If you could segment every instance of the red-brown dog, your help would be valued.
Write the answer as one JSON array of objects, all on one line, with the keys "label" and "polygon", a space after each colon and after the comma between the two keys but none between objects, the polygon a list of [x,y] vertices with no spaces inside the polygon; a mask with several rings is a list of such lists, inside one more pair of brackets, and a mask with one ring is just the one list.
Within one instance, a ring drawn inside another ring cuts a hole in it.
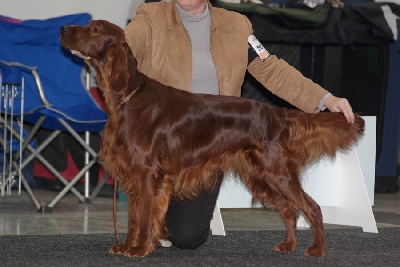
[{"label": "red-brown dog", "polygon": [[364,132],[364,120],[356,115],[355,123],[349,124],[341,113],[328,113],[308,114],[298,110],[285,109],[242,98],[190,93],[167,86],[147,77],[138,71],[135,59],[126,43],[123,29],[106,21],[92,21],[86,26],[61,26],[61,42],[64,47],[85,58],[97,70],[97,81],[104,95],[109,117],[103,133],[104,145],[100,155],[110,173],[119,179],[129,198],[129,215],[127,236],[123,244],[117,244],[110,249],[110,253],[122,253],[127,256],[144,257],[160,245],[159,239],[169,238],[165,223],[165,217],[171,198],[193,198],[201,192],[212,189],[218,182],[220,172],[234,171],[252,193],[253,199],[266,205],[273,204],[279,211],[286,224],[287,240],[276,245],[275,251],[293,251],[296,245],[296,220],[301,210],[314,230],[314,244],[305,250],[305,256],[324,256],[326,249],[321,211],[317,203],[303,191],[299,177],[304,167],[324,156],[334,157],[338,150],[345,151],[350,149]]}]

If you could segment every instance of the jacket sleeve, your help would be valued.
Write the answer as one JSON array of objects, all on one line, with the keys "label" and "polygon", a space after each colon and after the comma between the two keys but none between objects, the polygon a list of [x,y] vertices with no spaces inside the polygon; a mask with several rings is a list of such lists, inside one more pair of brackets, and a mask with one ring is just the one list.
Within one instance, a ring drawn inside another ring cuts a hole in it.
[{"label": "jacket sleeve", "polygon": [[303,76],[300,72],[283,60],[271,54],[263,63],[259,58],[255,58],[248,66],[248,71],[253,77],[274,94],[290,103],[303,111],[310,113],[318,112],[320,110],[316,107],[320,101],[328,92],[320,86],[309,79]]},{"label": "jacket sleeve", "polygon": [[137,10],[136,15],[132,19],[130,23],[124,28],[125,36],[127,42],[133,54],[138,62],[141,62],[151,41],[151,26],[150,21],[147,14],[145,5],[141,5]]}]

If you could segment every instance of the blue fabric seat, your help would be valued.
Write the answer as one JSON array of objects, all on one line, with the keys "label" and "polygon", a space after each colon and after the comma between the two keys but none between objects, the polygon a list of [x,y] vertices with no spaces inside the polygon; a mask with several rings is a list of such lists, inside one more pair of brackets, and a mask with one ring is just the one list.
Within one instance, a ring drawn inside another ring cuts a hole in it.
[{"label": "blue fabric seat", "polygon": [[31,20],[19,21],[0,17],[0,60],[11,62],[18,62],[24,65],[36,67],[47,100],[50,106],[45,105],[35,89],[37,85],[35,79],[29,71],[24,71],[23,75],[25,80],[25,97],[26,101],[24,109],[26,120],[35,123],[39,112],[48,116],[43,123],[42,128],[65,130],[56,118],[61,118],[69,122],[77,132],[90,131],[100,131],[107,120],[106,114],[96,103],[85,88],[82,79],[82,73],[84,66],[83,60],[76,57],[62,47],[59,38],[59,32],[60,26],[69,24],[84,25],[92,18],[89,14],[83,13],[42,20]]}]

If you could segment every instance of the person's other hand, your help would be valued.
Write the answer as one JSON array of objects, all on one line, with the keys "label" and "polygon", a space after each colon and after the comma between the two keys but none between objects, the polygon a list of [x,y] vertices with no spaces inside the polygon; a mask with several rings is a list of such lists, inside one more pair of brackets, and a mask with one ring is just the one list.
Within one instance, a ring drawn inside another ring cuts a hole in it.
[{"label": "person's other hand", "polygon": [[346,118],[346,120],[350,123],[354,123],[354,114],[350,105],[347,99],[345,98],[340,98],[333,96],[329,96],[326,100],[324,105],[332,112],[342,112]]},{"label": "person's other hand", "polygon": [[92,57],[86,56],[82,54],[78,51],[74,50],[71,50],[71,52],[72,54],[77,56],[85,60],[90,60],[91,58]]},{"label": "person's other hand", "polygon": [[82,54],[78,51],[74,50],[71,50],[71,52],[72,54],[77,56],[83,59],[88,66],[92,67],[91,63],[90,62],[91,57],[87,56],[86,56]]}]

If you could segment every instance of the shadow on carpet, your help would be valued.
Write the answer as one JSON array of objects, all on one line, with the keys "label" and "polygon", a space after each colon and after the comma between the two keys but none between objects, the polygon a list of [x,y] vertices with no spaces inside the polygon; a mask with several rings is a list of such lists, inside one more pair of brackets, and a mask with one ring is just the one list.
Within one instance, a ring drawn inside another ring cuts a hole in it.
[{"label": "shadow on carpet", "polygon": [[145,258],[140,259],[108,254],[108,249],[114,245],[114,234],[66,235],[46,235],[0,236],[0,266],[7,266],[400,266],[400,228],[380,228],[378,234],[364,233],[361,229],[355,228],[353,229],[342,229],[326,230],[327,250],[326,256],[321,258],[312,258],[303,256],[303,252],[312,242],[313,236],[311,230],[302,230],[297,232],[298,242],[296,250],[291,253],[278,253],[273,250],[274,246],[285,238],[285,231],[235,231],[227,232],[227,236],[211,236],[206,243],[196,250],[182,250],[174,247],[168,248],[160,248]]}]

